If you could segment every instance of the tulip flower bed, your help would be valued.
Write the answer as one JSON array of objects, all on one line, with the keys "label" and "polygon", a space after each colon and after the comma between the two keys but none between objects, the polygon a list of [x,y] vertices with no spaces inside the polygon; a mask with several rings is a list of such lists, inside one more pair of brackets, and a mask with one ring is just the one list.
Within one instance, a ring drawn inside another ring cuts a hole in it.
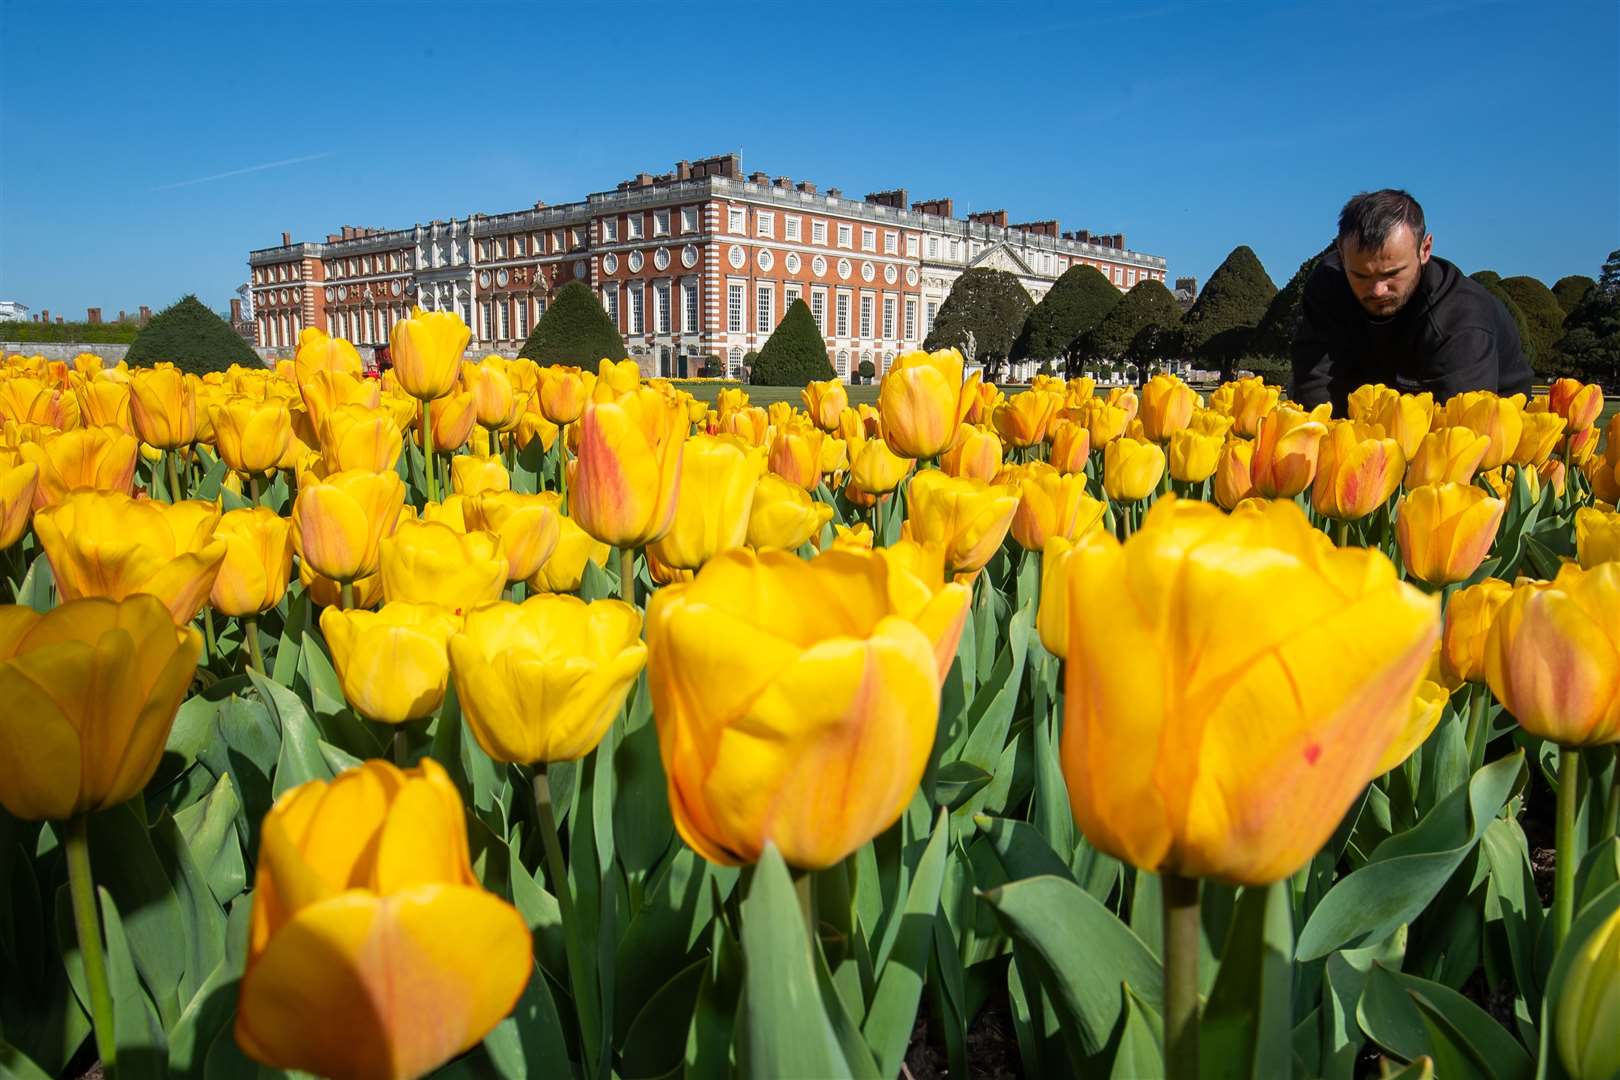
[{"label": "tulip flower bed", "polygon": [[737,385],[717,388],[712,406],[621,361],[594,372],[462,355],[469,335],[455,315],[418,313],[394,329],[392,373],[367,379],[350,344],[308,331],[293,362],[210,377],[11,356],[0,379],[0,559],[14,598],[0,624],[0,1076],[205,1077],[899,1077],[926,1041],[955,1077],[971,1075],[970,1031],[989,1012],[1008,1023],[1028,1076],[1613,1078],[1620,1066],[1620,419],[1600,430],[1601,393],[1566,380],[1535,401],[1475,392],[1445,402],[1364,386],[1343,418],[1298,408],[1258,379],[1198,392],[1160,375],[1138,393],[1046,378],[1012,397],[968,379],[955,352],[900,356],[868,405],[831,382],[761,408]]}]

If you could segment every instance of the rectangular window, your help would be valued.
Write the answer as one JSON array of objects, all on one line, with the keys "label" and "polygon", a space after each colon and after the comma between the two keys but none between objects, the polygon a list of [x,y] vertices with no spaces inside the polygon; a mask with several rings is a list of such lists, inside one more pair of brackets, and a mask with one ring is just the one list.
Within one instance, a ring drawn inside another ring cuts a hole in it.
[{"label": "rectangular window", "polygon": [[764,211],[756,211],[756,235],[761,238],[774,238],[774,212]]},{"label": "rectangular window", "polygon": [[619,287],[615,284],[610,284],[604,287],[604,309],[616,329],[620,326],[619,317]]},{"label": "rectangular window", "polygon": [[554,230],[551,234],[551,251],[554,253],[562,253],[565,249],[564,231],[560,230]]},{"label": "rectangular window", "polygon": [[839,224],[837,228],[837,246],[841,248],[851,248],[853,242],[852,238],[853,232],[852,226],[848,224]]},{"label": "rectangular window", "polygon": [[571,230],[571,245],[573,249],[580,249],[586,247],[586,229],[583,227],[576,227]]},{"label": "rectangular window", "polygon": [[745,286],[740,283],[728,283],[728,333],[744,333],[744,318]]},{"label": "rectangular window", "polygon": [[737,234],[745,233],[745,209],[734,207],[728,209],[728,231]]},{"label": "rectangular window", "polygon": [[627,237],[630,239],[639,239],[643,237],[644,221],[643,214],[637,213],[627,216]]},{"label": "rectangular window", "polygon": [[798,285],[788,285],[784,287],[784,317],[787,310],[795,302],[802,298],[802,287]]},{"label": "rectangular window", "polygon": [[915,258],[919,256],[919,238],[916,236],[908,236],[906,239],[906,254],[908,257]]},{"label": "rectangular window", "polygon": [[671,286],[667,280],[654,283],[656,331],[661,334],[669,334],[672,328],[671,303]]},{"label": "rectangular window", "polygon": [[1113,280],[1116,287],[1122,283],[1122,268],[1115,266],[1113,269]]},{"label": "rectangular window", "polygon": [[546,311],[546,300],[543,298],[537,298],[535,301],[535,321],[538,322],[541,317],[543,317]]},{"label": "rectangular window", "polygon": [[916,317],[917,313],[916,300],[908,299],[905,305],[904,339],[909,342],[916,340]]},{"label": "rectangular window", "polygon": [[618,237],[617,219],[608,218],[601,221],[601,236],[604,243],[616,242]]},{"label": "rectangular window", "polygon": [[630,323],[628,333],[633,334],[640,334],[644,332],[644,293],[643,286],[639,283],[633,283],[628,288]]},{"label": "rectangular window", "polygon": [[684,313],[683,332],[690,333],[695,333],[700,329],[699,312],[699,291],[696,281],[689,281],[683,284],[684,302]]},{"label": "rectangular window", "polygon": [[493,327],[492,310],[492,302],[485,301],[480,304],[480,338],[484,340],[491,340]]},{"label": "rectangular window", "polygon": [[671,216],[669,209],[654,211],[654,236],[664,236],[670,233]]},{"label": "rectangular window", "polygon": [[846,293],[839,293],[836,298],[835,305],[835,337],[847,337],[849,333],[850,307],[850,296]]},{"label": "rectangular window", "polygon": [[961,246],[960,241],[953,239],[950,244],[950,256],[951,260],[956,261],[960,259],[961,255]]},{"label": "rectangular window", "polygon": [[861,249],[868,252],[876,252],[876,232],[875,228],[862,228]]},{"label": "rectangular window", "polygon": [[939,238],[931,235],[928,239],[928,256],[931,258],[937,258],[939,254]]},{"label": "rectangular window", "polygon": [[860,337],[869,338],[873,337],[874,298],[869,295],[862,295],[860,299]]},{"label": "rectangular window", "polygon": [[884,252],[887,254],[897,254],[899,249],[899,238],[898,233],[891,231],[886,231],[884,238]]},{"label": "rectangular window", "polygon": [[773,289],[769,286],[758,286],[756,294],[756,331],[761,334],[769,334],[774,327],[773,316]]},{"label": "rectangular window", "polygon": [[510,324],[510,300],[503,299],[497,303],[498,333],[498,340],[509,340]]},{"label": "rectangular window", "polygon": [[824,246],[827,242],[827,223],[824,221],[816,220],[812,222],[812,243],[818,245]]},{"label": "rectangular window", "polygon": [[938,306],[935,302],[927,302],[925,310],[925,317],[924,330],[925,334],[932,331]]},{"label": "rectangular window", "polygon": [[[504,238],[498,238],[495,242],[495,255],[497,259],[505,259],[507,255],[506,243]],[[366,271],[369,272],[369,265]]]},{"label": "rectangular window", "polygon": [[802,240],[801,225],[802,219],[796,215],[785,215],[784,220],[784,236],[787,241],[798,242]]},{"label": "rectangular window", "polygon": [[825,337],[827,328],[825,307],[826,303],[826,291],[822,289],[812,290],[810,305],[813,318],[820,333]]},{"label": "rectangular window", "polygon": [[526,340],[528,335],[528,323],[529,305],[527,299],[520,299],[515,308],[515,340]]},{"label": "rectangular window", "polygon": [[681,228],[684,233],[697,232],[699,227],[698,220],[698,208],[694,206],[682,207],[681,214]]},{"label": "rectangular window", "polygon": [[896,322],[897,302],[894,297],[885,297],[883,303],[883,337],[887,339],[893,339],[895,335]]},{"label": "rectangular window", "polygon": [[1128,286],[1134,286],[1136,279],[1136,272],[1133,268],[1126,271],[1126,282]]},{"label": "rectangular window", "polygon": [[513,252],[514,256],[523,256],[526,252],[526,238],[523,234],[519,234],[513,237]]}]

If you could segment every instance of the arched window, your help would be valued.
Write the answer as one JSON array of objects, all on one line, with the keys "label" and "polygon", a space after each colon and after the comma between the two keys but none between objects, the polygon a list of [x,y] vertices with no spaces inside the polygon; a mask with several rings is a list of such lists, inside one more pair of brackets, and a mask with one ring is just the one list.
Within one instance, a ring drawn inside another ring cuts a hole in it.
[{"label": "arched window", "polygon": [[734,346],[730,350],[730,365],[732,377],[741,378],[743,374],[742,369],[742,362],[743,350],[739,347]]},{"label": "arched window", "polygon": [[845,350],[841,350],[837,353],[836,368],[838,377],[847,382],[850,373],[849,368],[849,358],[850,354]]}]

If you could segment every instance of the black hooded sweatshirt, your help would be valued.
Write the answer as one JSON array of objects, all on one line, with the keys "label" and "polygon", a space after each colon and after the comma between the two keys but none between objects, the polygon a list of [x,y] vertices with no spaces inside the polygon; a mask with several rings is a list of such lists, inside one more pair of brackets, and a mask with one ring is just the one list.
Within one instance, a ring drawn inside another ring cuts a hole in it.
[{"label": "black hooded sweatshirt", "polygon": [[1335,416],[1346,417],[1348,395],[1363,384],[1382,383],[1405,393],[1432,392],[1438,403],[1467,390],[1492,390],[1504,396],[1531,391],[1533,377],[1511,314],[1494,296],[1448,261],[1434,256],[1423,268],[1416,291],[1399,312],[1384,320],[1369,316],[1351,291],[1336,247],[1330,247],[1308,278],[1303,293],[1301,319],[1292,344],[1293,399],[1308,408],[1331,400]]}]

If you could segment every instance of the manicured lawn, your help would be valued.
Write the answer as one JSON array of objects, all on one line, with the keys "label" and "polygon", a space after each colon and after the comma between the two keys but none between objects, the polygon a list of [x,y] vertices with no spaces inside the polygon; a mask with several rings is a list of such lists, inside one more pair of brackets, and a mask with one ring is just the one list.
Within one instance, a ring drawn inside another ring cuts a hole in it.
[{"label": "manicured lawn", "polygon": [[[739,386],[748,392],[749,402],[756,405],[765,406],[777,401],[788,401],[802,408],[801,388],[793,387],[771,387],[732,383],[707,382],[701,383],[681,383],[676,384],[691,393],[697,399],[713,404],[722,388]],[[877,384],[845,387],[852,405],[862,403],[875,404],[877,397]]]}]

